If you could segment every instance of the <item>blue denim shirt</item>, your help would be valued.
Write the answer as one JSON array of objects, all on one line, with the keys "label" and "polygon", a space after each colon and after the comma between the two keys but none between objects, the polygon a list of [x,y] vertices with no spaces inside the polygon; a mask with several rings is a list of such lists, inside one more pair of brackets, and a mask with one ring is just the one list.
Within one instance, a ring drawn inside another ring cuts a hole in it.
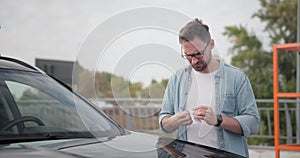
[{"label": "blue denim shirt", "polygon": [[[247,76],[239,69],[230,65],[225,64],[223,61],[220,61],[220,67],[215,75],[215,79],[216,113],[224,116],[233,117],[239,122],[243,131],[243,134],[236,134],[218,127],[218,140],[220,149],[235,153],[249,158],[247,139],[251,134],[254,134],[258,131],[260,120],[255,98],[251,85]],[[170,116],[185,109],[189,91],[191,84],[191,71],[192,67],[190,65],[177,71],[170,79],[163,99],[162,108],[159,117],[159,121],[162,131],[166,132],[161,125],[162,118],[166,116]],[[186,126],[179,126],[177,130],[177,138],[186,141],[187,139],[186,130]]]}]

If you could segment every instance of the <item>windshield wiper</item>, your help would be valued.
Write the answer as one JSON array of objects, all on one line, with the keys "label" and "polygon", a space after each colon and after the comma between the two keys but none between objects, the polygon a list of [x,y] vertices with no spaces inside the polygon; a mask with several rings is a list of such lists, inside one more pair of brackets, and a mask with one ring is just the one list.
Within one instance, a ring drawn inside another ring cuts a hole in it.
[{"label": "windshield wiper", "polygon": [[63,139],[70,139],[75,137],[71,137],[66,135],[53,133],[47,133],[43,135],[50,140]]},{"label": "windshield wiper", "polygon": [[47,140],[51,140],[68,139],[87,138],[95,138],[89,134],[84,134],[80,132],[73,132],[71,133],[45,133],[35,134],[25,135],[21,135],[15,136],[17,135],[12,135],[0,136],[0,144],[6,144],[24,142],[40,141]]}]

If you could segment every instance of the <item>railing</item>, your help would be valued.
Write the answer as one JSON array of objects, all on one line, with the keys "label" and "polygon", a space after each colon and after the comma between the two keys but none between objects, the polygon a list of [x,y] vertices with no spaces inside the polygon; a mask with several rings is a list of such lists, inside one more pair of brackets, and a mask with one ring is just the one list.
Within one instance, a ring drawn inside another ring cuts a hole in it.
[{"label": "railing", "polygon": [[[146,132],[159,134],[158,115],[161,108],[161,99],[151,100],[156,102],[156,104],[150,104],[148,99],[148,105],[142,106],[137,102],[147,102],[147,99],[131,100],[133,99],[119,99],[118,102],[121,103],[121,102],[125,103],[126,101],[140,105],[138,106],[131,106],[127,103],[122,105],[118,104],[118,106],[108,107],[102,107],[103,111],[108,114],[113,118],[123,127],[130,130]],[[255,134],[250,136],[250,138],[254,144],[258,145],[273,146],[274,144],[274,132],[273,128],[274,124],[273,113],[274,113],[273,106],[273,99],[258,99],[257,104],[261,119],[261,123],[259,131]],[[296,112],[297,101],[292,99],[288,100],[286,99],[284,100],[280,100],[281,106],[280,111],[282,114],[281,123],[282,127],[281,129],[282,135],[281,137],[283,142],[289,143],[296,142],[296,127],[297,123],[296,122],[297,111]],[[112,99],[102,99],[103,102],[108,102],[112,101]],[[289,105],[288,104],[295,104],[294,108]]]},{"label": "railing", "polygon": [[[123,127],[127,129],[135,131],[139,131],[148,133],[161,134],[159,129],[158,120],[158,116],[161,109],[161,99],[128,99],[105,99],[97,100],[89,99],[104,110],[103,111],[109,115],[119,123]],[[274,112],[273,107],[273,99],[258,99],[257,104],[261,119],[261,124],[258,132],[249,138],[249,144],[257,146],[257,145],[270,146],[274,145],[274,120],[273,116]],[[297,101],[292,99],[279,100],[280,104],[280,111],[281,141],[287,144],[296,142],[297,137],[296,137],[298,133],[296,132],[300,127],[297,127],[296,117],[300,114],[297,111]],[[39,115],[47,115],[47,110],[45,111],[38,111]],[[34,102],[22,102],[22,104],[31,105],[37,104]],[[119,106],[113,106],[112,103],[117,103]],[[45,106],[49,103],[45,101]],[[49,102],[50,105],[55,104]],[[27,108],[30,109],[35,109],[33,108]]]},{"label": "railing", "polygon": [[[300,115],[297,110],[298,103],[296,99],[282,99],[280,100],[279,101],[279,112],[282,114],[279,116],[282,116],[279,121],[280,121],[281,131],[280,129],[281,137],[281,141],[286,143],[288,144],[297,142],[297,135],[300,134],[295,131],[298,131],[300,127],[298,126],[297,125],[297,118],[296,120],[297,115]],[[274,114],[273,103],[273,99],[261,99],[257,100],[258,107],[261,119],[261,126],[259,130],[256,134],[251,136],[251,137],[256,138],[266,138],[271,139],[272,145],[273,147],[274,143]],[[265,104],[266,105],[271,105],[271,107],[261,106]]]}]

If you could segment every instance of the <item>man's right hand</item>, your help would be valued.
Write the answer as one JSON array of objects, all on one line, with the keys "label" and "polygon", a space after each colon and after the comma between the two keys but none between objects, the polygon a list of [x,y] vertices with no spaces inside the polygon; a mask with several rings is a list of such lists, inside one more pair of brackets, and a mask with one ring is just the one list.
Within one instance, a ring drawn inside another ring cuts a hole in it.
[{"label": "man's right hand", "polygon": [[162,119],[162,126],[166,131],[171,132],[175,130],[178,126],[186,126],[191,125],[193,121],[191,117],[189,112],[187,111],[181,111],[183,112],[179,112],[172,116],[167,116]]}]

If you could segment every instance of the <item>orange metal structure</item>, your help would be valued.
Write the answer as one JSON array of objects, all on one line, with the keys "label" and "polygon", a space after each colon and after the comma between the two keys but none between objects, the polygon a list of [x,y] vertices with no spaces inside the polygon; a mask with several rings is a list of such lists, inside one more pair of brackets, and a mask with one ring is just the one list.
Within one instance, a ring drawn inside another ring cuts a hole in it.
[{"label": "orange metal structure", "polygon": [[279,92],[279,88],[278,71],[279,62],[278,51],[281,50],[288,50],[288,52],[296,52],[294,53],[300,52],[300,43],[291,43],[287,44],[274,44],[273,47],[273,87],[274,107],[274,138],[275,154],[276,158],[280,158],[280,150],[299,151],[300,151],[300,144],[280,144],[280,130],[279,111],[279,98],[300,98],[300,93],[294,92]]}]

